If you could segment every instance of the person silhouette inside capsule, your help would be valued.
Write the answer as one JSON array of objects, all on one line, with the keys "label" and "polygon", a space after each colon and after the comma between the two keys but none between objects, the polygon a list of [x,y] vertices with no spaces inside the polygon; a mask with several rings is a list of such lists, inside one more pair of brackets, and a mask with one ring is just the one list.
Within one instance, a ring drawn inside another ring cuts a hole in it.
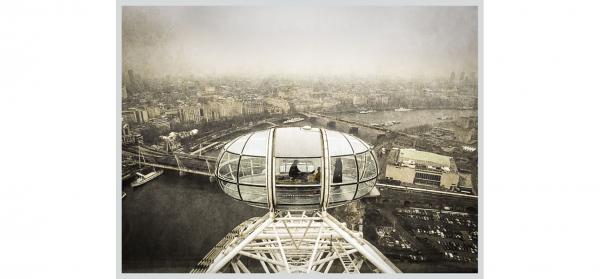
[{"label": "person silhouette inside capsule", "polygon": [[291,179],[301,179],[302,175],[302,172],[299,170],[298,165],[299,161],[298,160],[294,160],[289,170],[289,172],[288,174]]},{"label": "person silhouette inside capsule", "polygon": [[320,167],[317,167],[316,171],[311,172],[308,176],[308,182],[316,184],[320,183],[321,171]]},{"label": "person silhouette inside capsule", "polygon": [[[291,180],[297,180],[303,182],[308,182],[309,180],[312,182],[318,182],[320,181],[320,167],[316,168],[318,169],[310,172],[302,172],[299,168],[298,166],[299,160],[294,160],[290,168],[288,174]],[[319,180],[315,179],[316,175],[318,175],[319,176]]]},{"label": "person silhouette inside capsule", "polygon": [[341,158],[336,158],[335,165],[334,164],[333,181],[331,182],[336,183],[341,183],[342,181],[342,162]]}]

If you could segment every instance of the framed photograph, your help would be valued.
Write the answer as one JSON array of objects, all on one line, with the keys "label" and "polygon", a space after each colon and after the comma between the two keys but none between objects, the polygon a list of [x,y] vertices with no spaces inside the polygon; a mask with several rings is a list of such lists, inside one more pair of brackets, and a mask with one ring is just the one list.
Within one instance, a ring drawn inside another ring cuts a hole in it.
[{"label": "framed photograph", "polygon": [[481,1],[228,1],[121,1],[117,4],[118,78],[117,106],[121,147],[116,159],[122,164],[117,180],[117,277],[150,276],[210,276],[215,273],[393,273],[408,277],[481,278],[481,207],[480,162],[481,38]]}]

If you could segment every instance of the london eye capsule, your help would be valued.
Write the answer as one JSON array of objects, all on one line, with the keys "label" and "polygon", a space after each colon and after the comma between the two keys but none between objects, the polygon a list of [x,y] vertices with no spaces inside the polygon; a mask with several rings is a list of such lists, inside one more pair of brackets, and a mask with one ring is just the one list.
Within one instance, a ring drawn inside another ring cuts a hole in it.
[{"label": "london eye capsule", "polygon": [[331,130],[307,127],[293,127],[273,128],[243,135],[226,144],[218,158],[218,163],[215,172],[219,185],[226,194],[237,200],[243,201],[253,206],[274,210],[307,209],[324,209],[341,205],[360,198],[368,194],[375,185],[378,172],[377,162],[370,145],[355,136]]}]

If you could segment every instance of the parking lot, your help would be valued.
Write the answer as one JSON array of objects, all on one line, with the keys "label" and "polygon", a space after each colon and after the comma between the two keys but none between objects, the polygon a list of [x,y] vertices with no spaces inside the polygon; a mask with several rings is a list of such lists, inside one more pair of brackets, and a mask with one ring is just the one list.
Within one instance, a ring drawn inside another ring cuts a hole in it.
[{"label": "parking lot", "polygon": [[442,198],[421,193],[409,192],[389,191],[376,199],[370,200],[365,203],[365,224],[364,229],[365,237],[375,245],[405,272],[419,272],[426,270],[437,272],[477,272],[478,253],[478,218],[476,201],[470,201],[458,198]]}]

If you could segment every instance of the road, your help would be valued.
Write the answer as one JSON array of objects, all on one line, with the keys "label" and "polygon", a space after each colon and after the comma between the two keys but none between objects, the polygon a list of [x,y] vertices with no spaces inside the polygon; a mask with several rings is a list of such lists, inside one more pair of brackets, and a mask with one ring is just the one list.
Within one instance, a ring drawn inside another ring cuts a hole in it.
[{"label": "road", "polygon": [[382,187],[387,187],[391,188],[396,189],[408,190],[416,192],[424,192],[433,193],[450,196],[465,197],[467,198],[478,199],[478,196],[474,195],[445,191],[428,189],[406,186],[394,185],[379,183],[375,185]]}]

